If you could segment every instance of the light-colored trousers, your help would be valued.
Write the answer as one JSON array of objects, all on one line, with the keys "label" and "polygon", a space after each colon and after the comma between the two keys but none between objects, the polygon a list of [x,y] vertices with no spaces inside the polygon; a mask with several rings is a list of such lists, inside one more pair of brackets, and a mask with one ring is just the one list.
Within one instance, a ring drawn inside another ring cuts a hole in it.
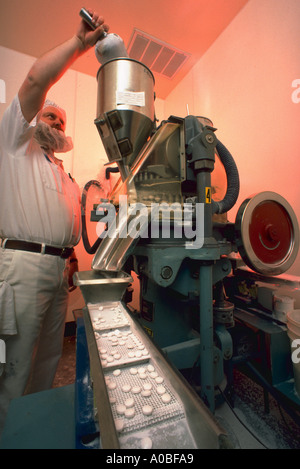
[{"label": "light-colored trousers", "polygon": [[[0,437],[2,432],[10,401],[25,394],[37,392],[51,388],[62,351],[65,321],[68,299],[68,262],[60,257],[6,249],[0,248],[0,284],[7,286],[12,292],[14,303],[14,313],[10,307],[9,316],[15,314],[16,328],[16,335],[0,334],[0,339],[5,341],[6,357],[4,369],[0,378]],[[3,311],[3,300],[1,307]],[[8,315],[6,310],[6,319]]]}]

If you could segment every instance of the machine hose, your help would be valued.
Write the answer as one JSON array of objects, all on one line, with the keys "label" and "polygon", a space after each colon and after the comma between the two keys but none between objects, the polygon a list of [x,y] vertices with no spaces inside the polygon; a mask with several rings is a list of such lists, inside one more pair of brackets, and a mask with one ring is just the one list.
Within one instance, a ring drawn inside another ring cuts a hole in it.
[{"label": "machine hose", "polygon": [[239,179],[239,175],[237,167],[233,158],[231,154],[225,146],[217,139],[216,149],[218,153],[225,170],[227,178],[227,190],[223,200],[219,201],[213,201],[213,213],[217,213],[222,214],[227,212],[233,207],[237,200],[239,193],[240,186]]},{"label": "machine hose", "polygon": [[86,203],[87,195],[89,188],[93,185],[94,185],[102,189],[102,187],[99,181],[95,180],[91,180],[84,186],[82,194],[81,207],[82,232],[82,238],[84,246],[88,254],[94,254],[99,246],[102,239],[98,238],[95,243],[91,246],[88,238],[86,224],[86,216],[85,218],[86,210]]}]

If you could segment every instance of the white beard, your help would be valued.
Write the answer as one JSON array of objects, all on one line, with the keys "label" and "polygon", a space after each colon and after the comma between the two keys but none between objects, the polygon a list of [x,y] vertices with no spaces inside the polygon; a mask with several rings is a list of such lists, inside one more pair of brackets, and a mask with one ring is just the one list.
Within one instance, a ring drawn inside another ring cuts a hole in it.
[{"label": "white beard", "polygon": [[52,151],[58,153],[64,153],[72,150],[73,146],[71,137],[66,137],[63,131],[60,131],[56,129],[51,127],[43,121],[39,121],[36,126],[34,134],[35,139],[40,146],[47,151]]}]

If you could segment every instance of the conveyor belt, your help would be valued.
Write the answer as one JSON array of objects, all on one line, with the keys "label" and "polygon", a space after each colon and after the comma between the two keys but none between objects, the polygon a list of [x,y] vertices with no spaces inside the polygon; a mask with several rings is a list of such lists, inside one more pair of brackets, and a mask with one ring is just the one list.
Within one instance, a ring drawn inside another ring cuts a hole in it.
[{"label": "conveyor belt", "polygon": [[[119,448],[126,449],[141,448],[145,445],[154,449],[186,449],[230,447],[231,443],[223,430],[199,398],[179,374],[165,359],[141,327],[131,316],[121,301],[108,301],[95,304],[88,304],[84,315],[87,331],[92,373],[96,391],[95,401],[98,413],[102,448],[111,448],[117,438]],[[109,438],[106,434],[107,430],[113,433]],[[105,391],[102,387],[105,382]]]}]

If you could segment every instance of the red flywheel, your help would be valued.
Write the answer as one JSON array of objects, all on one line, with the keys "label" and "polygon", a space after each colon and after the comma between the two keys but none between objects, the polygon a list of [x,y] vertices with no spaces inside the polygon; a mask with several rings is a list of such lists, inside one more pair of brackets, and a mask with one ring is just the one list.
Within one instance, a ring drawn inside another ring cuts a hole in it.
[{"label": "red flywheel", "polygon": [[235,227],[236,241],[239,252],[245,263],[254,270],[260,273],[270,275],[278,275],[288,270],[294,262],[298,252],[299,244],[299,231],[297,219],[293,210],[286,200],[278,194],[273,192],[261,192],[245,200],[239,209],[236,218]]}]

